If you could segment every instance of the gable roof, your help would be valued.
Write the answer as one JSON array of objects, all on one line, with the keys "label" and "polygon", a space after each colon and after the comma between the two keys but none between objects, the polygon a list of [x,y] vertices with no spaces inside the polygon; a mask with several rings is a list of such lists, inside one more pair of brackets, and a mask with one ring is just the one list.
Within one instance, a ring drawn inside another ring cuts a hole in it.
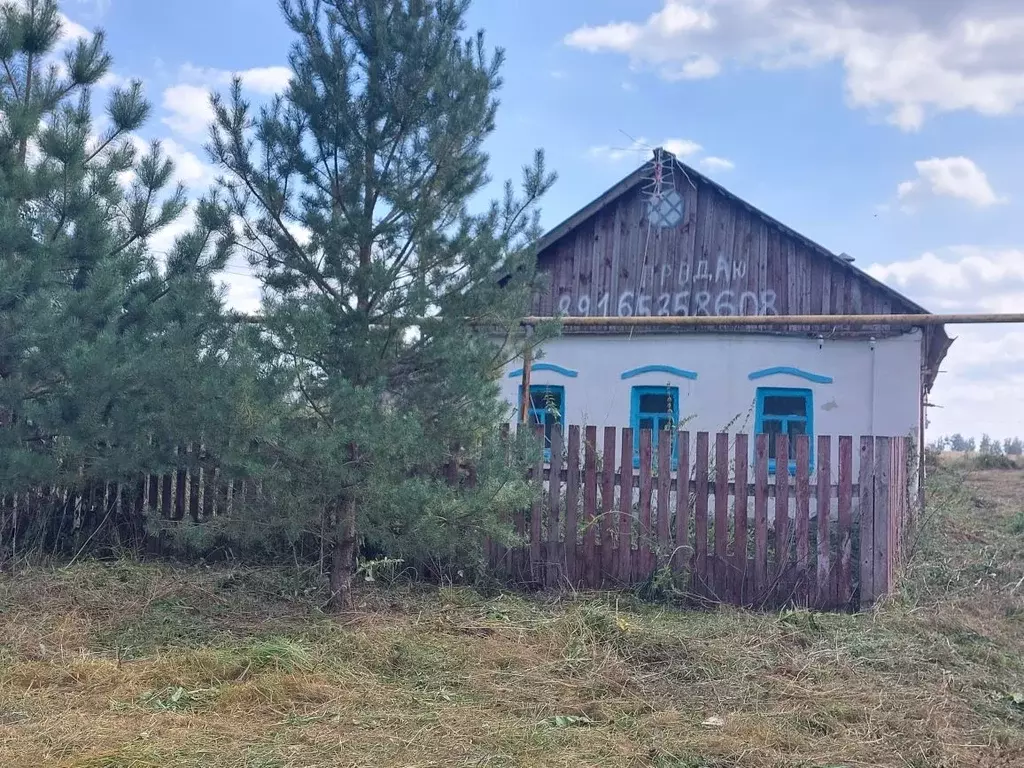
[{"label": "gable roof", "polygon": [[[543,265],[552,246],[579,226],[625,195],[644,183],[658,157],[670,159],[693,182],[705,185],[735,205],[747,211],[784,235],[799,242],[812,252],[829,261],[835,269],[845,271],[892,300],[895,314],[931,314],[928,310],[853,264],[851,259],[841,254],[836,254],[809,238],[797,232],[731,192],[697,170],[679,160],[674,154],[663,148],[653,150],[653,157],[587,205],[544,234],[536,243],[539,265]],[[938,368],[952,343],[942,326],[932,326],[926,329],[925,374],[926,388],[930,389],[938,372]]]}]

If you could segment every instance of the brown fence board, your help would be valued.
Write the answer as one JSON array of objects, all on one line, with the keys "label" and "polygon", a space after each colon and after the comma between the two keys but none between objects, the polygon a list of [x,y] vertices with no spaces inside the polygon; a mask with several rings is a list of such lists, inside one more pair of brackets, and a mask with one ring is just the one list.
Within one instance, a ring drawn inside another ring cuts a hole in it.
[{"label": "brown fence board", "polygon": [[817,532],[816,572],[817,592],[815,604],[822,608],[829,608],[835,599],[834,592],[830,590],[832,582],[830,521],[831,511],[831,440],[828,435],[818,437],[817,462],[817,498],[816,502]]},{"label": "brown fence board", "polygon": [[860,544],[860,577],[859,582],[861,607],[867,607],[873,604],[877,596],[874,579],[874,557],[873,553],[874,541],[874,438],[862,436],[860,450],[859,490]]},{"label": "brown fence board", "polygon": [[729,600],[728,542],[729,536],[729,434],[720,432],[716,435],[715,450],[715,498],[714,513],[715,517],[714,528],[714,558],[711,576],[713,594],[717,600]]},{"label": "brown fence board", "polygon": [[560,480],[563,456],[563,436],[560,428],[556,425],[550,432],[550,475],[547,525],[544,530],[545,545],[542,549],[545,560],[545,583],[552,587],[559,585],[562,573],[562,559],[559,539],[560,529],[560,511],[562,500],[562,486]]},{"label": "brown fence board", "polygon": [[709,590],[708,577],[708,527],[709,455],[709,436],[707,432],[698,432],[696,436],[694,465],[695,480],[694,551],[693,586],[695,594],[699,596],[707,595]]},{"label": "brown fence board", "polygon": [[602,472],[601,513],[601,569],[598,585],[611,583],[616,572],[617,554],[615,547],[615,525],[614,504],[616,457],[616,427],[606,427],[604,431]]},{"label": "brown fence board", "polygon": [[598,485],[597,472],[597,426],[587,425],[584,435],[584,477],[583,510],[584,533],[583,538],[583,568],[577,578],[588,587],[599,587],[599,572],[596,542],[598,521],[597,514]]},{"label": "brown fence board", "polygon": [[669,524],[672,475],[672,450],[675,433],[664,433],[659,441],[657,456],[657,516],[656,527],[657,533],[656,560],[655,567],[661,567],[667,565],[672,549]]},{"label": "brown fence board", "polygon": [[735,464],[734,471],[736,492],[734,500],[734,543],[732,563],[733,574],[732,579],[733,587],[731,600],[734,604],[745,605],[750,601],[750,590],[745,586],[748,561],[748,468],[749,442],[747,434],[738,434],[735,438]]},{"label": "brown fence board", "polygon": [[565,496],[565,525],[563,545],[565,569],[565,578],[575,586],[580,580],[576,569],[578,525],[578,506],[581,488],[580,463],[580,426],[571,424],[568,433],[567,456],[567,480]]},{"label": "brown fence board", "polygon": [[776,437],[775,505],[774,523],[775,527],[775,572],[772,578],[780,584],[786,576],[790,562],[790,535],[789,500],[790,477],[788,469],[789,443],[788,435],[781,434]]},{"label": "brown fence board", "polygon": [[768,574],[767,568],[768,560],[768,525],[767,516],[768,508],[768,435],[760,434],[755,437],[755,482],[754,505],[755,550],[754,555],[754,600],[761,602],[767,586]]},{"label": "brown fence board", "polygon": [[[534,583],[543,583],[545,572],[541,569],[542,559],[542,519],[545,506],[542,492],[542,481],[544,469],[544,459],[543,452],[541,452],[533,468],[533,478],[538,487],[537,487],[535,500],[531,510],[530,523],[530,540],[529,559],[523,571],[529,575],[529,580]],[[543,427],[537,427],[534,431],[535,437],[542,449],[544,445],[544,432]]]},{"label": "brown fence board", "polygon": [[621,431],[620,492],[618,555],[618,562],[617,579],[623,583],[629,583],[631,579],[632,529],[633,451],[633,429],[624,427]]},{"label": "brown fence board", "polygon": [[883,437],[875,437],[875,483],[874,506],[874,561],[873,565],[875,589],[875,593],[880,596],[888,593],[891,583],[891,563],[889,559],[891,542],[890,517],[890,508],[891,438]]},{"label": "brown fence board", "polygon": [[673,567],[678,572],[688,569],[692,572],[692,550],[689,540],[690,496],[689,491],[690,463],[690,435],[687,431],[678,436],[679,444],[679,456],[677,472],[677,482],[675,518],[676,522],[674,545]]},{"label": "brown fence board", "polygon": [[837,605],[844,606],[850,603],[853,594],[852,577],[852,513],[853,439],[849,436],[840,436],[839,441],[838,505],[837,523],[837,540],[839,559],[837,586]]},{"label": "brown fence board", "polygon": [[795,525],[796,547],[796,598],[800,605],[808,605],[811,592],[809,586],[809,517],[810,495],[809,481],[810,463],[810,444],[808,435],[798,435],[796,439],[796,514]]},{"label": "brown fence board", "polygon": [[653,561],[651,543],[653,531],[651,526],[653,485],[652,468],[652,430],[642,429],[639,436],[639,508],[638,545],[633,564],[634,580],[638,581],[651,571]]}]

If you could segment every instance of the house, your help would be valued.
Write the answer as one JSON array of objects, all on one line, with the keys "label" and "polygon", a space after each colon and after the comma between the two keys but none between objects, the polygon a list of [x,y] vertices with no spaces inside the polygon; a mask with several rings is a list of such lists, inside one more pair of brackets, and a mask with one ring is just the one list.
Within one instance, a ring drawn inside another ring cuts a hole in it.
[{"label": "house", "polygon": [[[848,256],[834,254],[752,206],[660,148],[652,159],[541,238],[538,256],[544,287],[534,298],[533,315],[601,316],[609,322],[598,327],[565,327],[560,336],[545,343],[530,375],[530,418],[534,423],[652,427],[656,445],[661,428],[774,434],[912,436],[922,443],[925,400],[951,342],[941,326],[918,328],[882,326],[846,327],[616,327],[616,317],[687,315],[714,316],[923,314],[926,310],[859,269]],[[522,361],[507,366],[501,386],[513,420],[519,416]],[[777,459],[773,440],[770,447],[773,471]]]}]

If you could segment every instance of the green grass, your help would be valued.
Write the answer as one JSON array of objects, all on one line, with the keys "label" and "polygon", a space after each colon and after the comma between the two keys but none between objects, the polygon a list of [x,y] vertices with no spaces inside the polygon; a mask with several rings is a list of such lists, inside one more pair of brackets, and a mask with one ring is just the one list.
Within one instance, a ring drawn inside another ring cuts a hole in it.
[{"label": "green grass", "polygon": [[193,568],[156,565],[80,563],[68,569],[31,568],[0,579],[0,766],[325,768],[333,766],[644,766],[656,768],[742,768],[872,766],[955,768],[1024,765],[1024,538],[1016,529],[1024,496],[1024,473],[996,471],[967,476],[947,470],[931,480],[935,512],[927,519],[901,594],[872,614],[755,613],[729,609],[695,613],[610,594],[534,597],[415,586],[365,590],[354,613],[328,616],[309,576],[287,571]]}]

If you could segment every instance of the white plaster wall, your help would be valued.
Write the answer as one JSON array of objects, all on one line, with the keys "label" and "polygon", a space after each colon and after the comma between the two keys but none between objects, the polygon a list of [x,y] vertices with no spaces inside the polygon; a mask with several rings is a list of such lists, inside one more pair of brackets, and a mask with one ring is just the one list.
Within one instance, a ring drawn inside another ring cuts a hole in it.
[{"label": "white plaster wall", "polygon": [[[921,333],[917,331],[873,342],[862,340],[823,340],[794,337],[715,334],[641,335],[567,335],[546,342],[537,361],[551,363],[580,372],[575,379],[550,371],[534,371],[530,383],[564,386],[566,395],[566,424],[624,427],[630,424],[631,388],[643,385],[669,385],[679,387],[682,428],[691,432],[754,432],[754,397],[758,387],[799,387],[813,391],[814,435],[840,435],[917,436],[920,410]],[[751,381],[750,373],[779,366],[791,367],[833,378],[833,384],[817,384],[785,373]],[[661,373],[648,373],[623,381],[620,374],[628,370],[658,363],[697,372],[695,381]],[[502,392],[509,405],[510,422],[515,420],[519,378],[508,375],[521,366],[521,360],[510,363],[502,379]]]}]

